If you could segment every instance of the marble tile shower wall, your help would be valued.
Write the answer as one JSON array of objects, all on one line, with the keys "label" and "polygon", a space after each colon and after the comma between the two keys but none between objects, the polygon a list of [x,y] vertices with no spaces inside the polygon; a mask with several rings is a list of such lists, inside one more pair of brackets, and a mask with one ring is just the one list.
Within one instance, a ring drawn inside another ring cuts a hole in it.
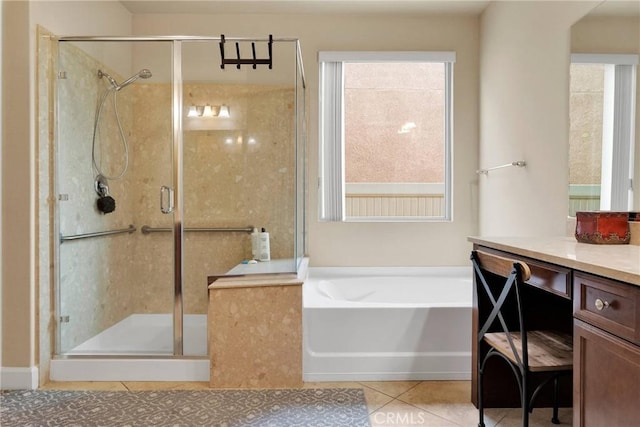
[{"label": "marble tile shower wall", "polygon": [[[295,166],[294,137],[294,92],[293,87],[249,85],[202,84],[184,84],[185,104],[204,105],[220,99],[231,109],[231,119],[185,119],[184,146],[184,222],[186,227],[244,227],[250,225],[267,228],[271,233],[271,258],[292,258],[294,251],[294,186]],[[170,184],[171,157],[170,84],[136,84],[135,88],[134,115],[135,174],[139,183],[136,210],[141,222],[155,227],[170,226],[171,218],[160,213],[158,205],[159,186]],[[249,233],[186,233],[184,244],[184,271],[183,296],[186,313],[205,314],[207,309],[207,275],[224,272],[251,256]],[[143,291],[134,296],[139,312],[169,312],[173,305],[171,280],[172,264],[170,235],[156,233],[138,237],[136,244],[139,283],[144,283]],[[198,124],[199,130],[189,130],[189,120],[209,120],[210,126]]]},{"label": "marble tile shower wall", "polygon": [[[134,223],[133,194],[128,190],[133,186],[134,178],[130,171],[121,179],[110,181],[110,194],[116,199],[116,212],[106,215],[99,212],[96,207],[97,195],[94,189],[95,174],[92,168],[92,139],[94,119],[98,98],[107,87],[108,81],[98,78],[96,70],[101,69],[120,79],[114,71],[87,55],[77,47],[69,43],[59,45],[59,69],[66,72],[66,79],[58,79],[57,191],[69,197],[67,201],[60,201],[60,234],[71,235],[123,228]],[[69,322],[61,324],[61,344],[63,350],[70,349],[133,312],[135,308],[131,303],[133,291],[130,273],[133,269],[133,241],[128,234],[110,237],[69,241],[60,245],[60,315],[69,316]],[[97,150],[106,174],[117,174],[124,161],[123,152],[111,102],[106,102],[102,115]],[[118,107],[123,128],[130,129],[132,124],[132,97],[124,91],[118,95]]]},{"label": "marble tile shower wall", "polygon": [[[160,186],[172,186],[172,139],[171,84],[138,82],[118,92],[118,108],[129,146],[129,168],[123,179],[110,181],[110,193],[116,201],[116,211],[104,216],[95,207],[97,196],[93,189],[94,173],[91,167],[91,141],[96,103],[107,82],[96,77],[97,69],[103,69],[122,82],[122,77],[69,43],[60,46],[59,62],[67,73],[67,79],[58,81],[58,179],[59,192],[70,196],[60,206],[60,231],[65,235],[124,228],[133,223],[138,229],[136,233],[65,242],[60,248],[61,315],[70,315],[70,322],[62,324],[62,350],[70,349],[133,313],[171,313],[173,308],[173,243],[171,233],[141,234],[141,226],[171,227],[173,216],[160,213]],[[265,226],[271,233],[271,258],[290,258],[294,255],[295,173],[294,128],[294,86],[184,84],[186,104],[226,103],[230,108],[232,117],[226,124],[220,119],[208,119],[215,125],[184,132],[184,222],[187,227]],[[224,272],[251,255],[249,233],[186,233],[184,244],[184,277],[183,292],[185,313],[205,314],[207,310],[207,275]],[[100,133],[103,148],[100,153],[107,173],[114,174],[122,163],[122,148],[111,105],[108,101],[102,114]]]}]

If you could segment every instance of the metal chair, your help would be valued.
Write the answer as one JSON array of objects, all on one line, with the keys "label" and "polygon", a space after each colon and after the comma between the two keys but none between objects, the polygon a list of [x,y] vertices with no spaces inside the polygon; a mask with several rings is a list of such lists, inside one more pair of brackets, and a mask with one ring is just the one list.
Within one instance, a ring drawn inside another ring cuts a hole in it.
[{"label": "metal chair", "polygon": [[[477,337],[478,358],[478,391],[479,427],[484,427],[483,386],[483,375],[487,359],[497,355],[508,363],[516,378],[520,392],[522,411],[522,426],[529,427],[529,414],[533,409],[534,400],[544,386],[553,380],[554,387],[552,423],[559,424],[558,413],[559,377],[572,373],[572,335],[555,331],[543,330],[528,331],[525,326],[525,317],[523,313],[524,293],[522,288],[531,275],[530,267],[523,261],[508,259],[487,252],[473,251],[471,255],[475,278],[475,288],[478,298],[484,294],[490,302],[491,310],[487,318],[479,329]],[[545,372],[550,375],[530,393],[531,374],[535,372]],[[489,349],[483,359],[480,354],[481,343],[487,343]],[[493,284],[499,281],[501,286],[491,287],[488,282],[490,276]],[[505,313],[516,313],[511,315]]]}]

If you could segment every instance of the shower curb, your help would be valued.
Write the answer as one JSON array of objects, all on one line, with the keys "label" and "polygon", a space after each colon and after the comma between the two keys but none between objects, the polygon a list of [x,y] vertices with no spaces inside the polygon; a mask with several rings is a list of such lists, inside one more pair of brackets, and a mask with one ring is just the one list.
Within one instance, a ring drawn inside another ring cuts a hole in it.
[{"label": "shower curb", "polygon": [[66,359],[55,359],[51,361],[50,370],[50,377],[52,381],[182,381],[186,382],[195,381],[209,381],[209,359],[161,359],[157,358],[139,359],[120,359],[116,358],[112,359],[105,358],[85,359],[68,358]]}]

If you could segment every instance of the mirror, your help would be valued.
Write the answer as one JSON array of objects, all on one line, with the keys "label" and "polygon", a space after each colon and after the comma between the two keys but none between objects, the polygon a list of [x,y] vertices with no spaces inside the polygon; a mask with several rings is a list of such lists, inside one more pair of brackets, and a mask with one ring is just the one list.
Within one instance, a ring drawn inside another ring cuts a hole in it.
[{"label": "mirror", "polygon": [[[640,132],[632,132],[640,122],[640,109],[634,107],[640,98],[640,86],[637,75],[637,58],[640,53],[640,3],[633,1],[605,1],[576,23],[571,29],[571,46],[572,58],[570,91],[569,192],[569,215],[574,217],[577,210],[638,210],[640,206],[640,196],[634,197],[630,182],[640,182],[640,157],[638,153],[640,145]],[[629,99],[621,99],[615,88],[621,84],[627,89],[622,91]],[[622,127],[615,130],[612,122],[619,123],[619,117],[627,115]]]}]

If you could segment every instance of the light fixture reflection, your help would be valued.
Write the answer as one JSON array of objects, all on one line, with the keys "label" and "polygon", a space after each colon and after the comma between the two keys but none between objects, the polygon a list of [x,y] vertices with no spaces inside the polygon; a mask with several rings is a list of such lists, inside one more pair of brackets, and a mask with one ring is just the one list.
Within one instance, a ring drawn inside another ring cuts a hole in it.
[{"label": "light fixture reflection", "polygon": [[224,104],[220,106],[212,106],[209,104],[203,105],[205,106],[193,105],[189,106],[187,114],[187,117],[192,118],[210,118],[214,117],[229,118],[230,116],[230,112],[229,107]]},{"label": "light fixture reflection", "polygon": [[222,117],[226,118],[230,117],[229,107],[224,104],[222,104],[219,109],[218,113],[218,117]]},{"label": "light fixture reflection", "polygon": [[197,117],[200,115],[196,106],[194,105],[193,105],[189,107],[187,117]]},{"label": "light fixture reflection", "polygon": [[223,144],[229,146],[235,145],[236,146],[241,146],[245,145],[252,146],[257,146],[258,142],[256,138],[251,136],[247,137],[246,135],[240,134],[235,135],[228,135],[222,139]]},{"label": "light fixture reflection", "polygon": [[211,105],[208,104],[204,106],[202,117],[213,117],[214,115]]}]

